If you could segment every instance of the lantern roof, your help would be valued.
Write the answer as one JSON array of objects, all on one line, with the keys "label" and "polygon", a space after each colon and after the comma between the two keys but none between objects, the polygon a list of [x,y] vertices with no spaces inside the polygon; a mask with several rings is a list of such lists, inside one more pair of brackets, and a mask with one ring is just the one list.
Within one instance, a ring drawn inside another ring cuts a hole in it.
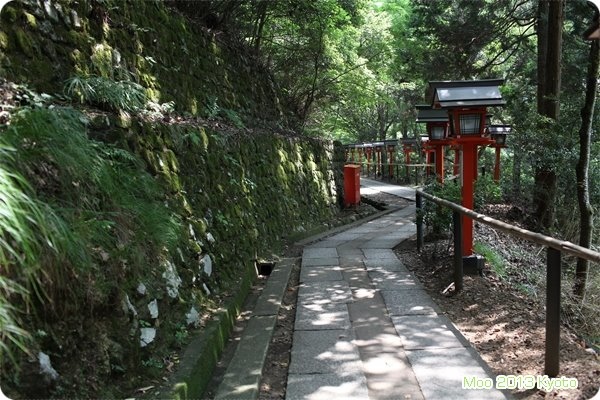
[{"label": "lantern roof", "polygon": [[413,137],[414,138],[402,138],[401,140],[402,144],[410,145],[415,144],[418,142],[418,139]]},{"label": "lantern roof", "polygon": [[512,130],[512,129],[511,125],[491,125],[487,127],[489,133],[492,134],[510,134]]},{"label": "lantern roof", "polygon": [[487,79],[485,80],[459,81],[430,81],[429,85],[432,98],[432,108],[439,109],[470,107],[503,106],[505,103],[498,87],[504,83],[504,79]]},{"label": "lantern roof", "polygon": [[434,109],[428,105],[417,105],[416,107],[418,111],[416,122],[448,122],[448,114],[446,110],[438,109]]}]

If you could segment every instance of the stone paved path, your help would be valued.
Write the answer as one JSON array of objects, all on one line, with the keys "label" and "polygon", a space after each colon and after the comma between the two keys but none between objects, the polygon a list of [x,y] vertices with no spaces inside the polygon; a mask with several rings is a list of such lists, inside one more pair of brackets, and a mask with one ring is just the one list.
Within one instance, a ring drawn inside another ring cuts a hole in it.
[{"label": "stone paved path", "polygon": [[[287,399],[505,399],[505,394],[496,390],[462,390],[463,377],[493,378],[483,361],[447,318],[440,314],[437,306],[410,272],[395,255],[392,249],[415,232],[414,217],[416,208],[412,205],[306,246],[303,252],[294,336],[287,386]],[[410,188],[395,189],[364,179],[365,191],[400,192],[410,199]]]}]

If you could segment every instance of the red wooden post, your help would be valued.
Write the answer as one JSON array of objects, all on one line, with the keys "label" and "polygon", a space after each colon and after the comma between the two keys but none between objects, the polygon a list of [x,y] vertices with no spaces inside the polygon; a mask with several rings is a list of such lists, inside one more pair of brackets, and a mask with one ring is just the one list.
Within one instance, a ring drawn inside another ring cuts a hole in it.
[{"label": "red wooden post", "polygon": [[439,183],[443,184],[444,182],[444,144],[441,143],[437,143],[435,147],[435,155],[436,173],[437,179]]},{"label": "red wooden post", "polygon": [[376,155],[377,161],[376,159],[377,164],[376,171],[376,176],[379,176],[381,173],[381,147],[376,147]]},{"label": "red wooden post", "polygon": [[409,169],[408,165],[410,165],[410,156],[411,150],[410,146],[404,145],[403,148],[404,153],[405,157],[405,170],[406,180],[408,183],[409,179]]},{"label": "red wooden post", "polygon": [[455,176],[459,174],[460,162],[460,146],[456,145],[454,147],[455,156],[454,159],[453,171],[453,175]]},{"label": "red wooden post", "polygon": [[[462,146],[462,164],[461,173],[462,187],[461,191],[462,197],[462,206],[473,210],[474,205],[473,194],[476,168],[473,170],[474,161],[476,164],[477,156],[477,143],[464,143]],[[463,220],[462,224],[463,244],[462,248],[463,252],[463,256],[469,256],[473,254],[473,221],[469,218],[463,215]]]},{"label": "red wooden post", "polygon": [[358,149],[358,162],[357,164],[361,166],[361,170],[362,172],[363,158],[363,149],[364,148],[360,147]]},{"label": "red wooden post", "polygon": [[395,148],[392,146],[388,146],[388,159],[389,173],[388,177],[391,179],[393,176],[394,153]]}]

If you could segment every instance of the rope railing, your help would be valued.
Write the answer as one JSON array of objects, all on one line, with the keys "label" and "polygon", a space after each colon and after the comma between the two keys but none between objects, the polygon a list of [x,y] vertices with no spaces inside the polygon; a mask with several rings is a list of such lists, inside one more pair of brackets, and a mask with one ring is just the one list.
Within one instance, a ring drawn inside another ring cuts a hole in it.
[{"label": "rope railing", "polygon": [[454,284],[457,291],[462,290],[463,284],[462,233],[462,214],[473,220],[495,228],[500,231],[538,244],[547,247],[546,308],[545,374],[551,377],[556,377],[559,372],[560,324],[561,265],[563,253],[595,262],[600,262],[600,253],[572,243],[527,230],[495,219],[446,200],[432,195],[418,189],[416,193],[417,221],[417,250],[420,251],[423,245],[424,238],[423,233],[423,202],[424,198],[440,206],[447,207],[453,211],[454,255],[453,261],[454,271]]}]

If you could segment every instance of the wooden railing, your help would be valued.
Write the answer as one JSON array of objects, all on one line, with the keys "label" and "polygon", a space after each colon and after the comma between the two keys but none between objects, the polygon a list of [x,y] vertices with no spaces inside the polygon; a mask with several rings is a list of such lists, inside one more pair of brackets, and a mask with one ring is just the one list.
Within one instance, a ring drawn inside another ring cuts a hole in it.
[{"label": "wooden railing", "polygon": [[560,326],[561,262],[562,253],[600,263],[600,253],[577,245],[570,242],[561,240],[523,229],[478,213],[451,202],[426,193],[419,189],[416,193],[417,221],[417,251],[421,250],[423,243],[423,198],[441,206],[450,208],[453,212],[454,256],[453,260],[455,289],[458,291],[463,289],[462,231],[462,214],[472,219],[495,228],[501,231],[547,247],[546,306],[546,332],[545,355],[545,374],[551,377],[556,377],[559,372]]}]

